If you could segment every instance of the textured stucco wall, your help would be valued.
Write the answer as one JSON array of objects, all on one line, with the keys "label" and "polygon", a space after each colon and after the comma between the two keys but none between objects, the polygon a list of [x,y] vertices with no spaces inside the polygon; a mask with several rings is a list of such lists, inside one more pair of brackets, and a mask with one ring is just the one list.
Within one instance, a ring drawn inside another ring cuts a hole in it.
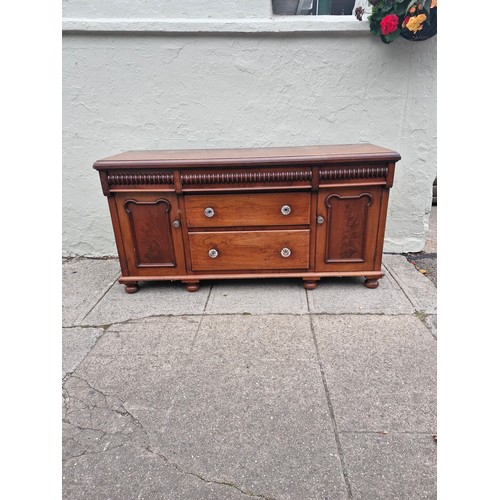
[{"label": "textured stucco wall", "polygon": [[436,38],[421,43],[399,39],[387,46],[368,33],[308,33],[237,34],[171,33],[154,34],[65,33],[63,42],[63,255],[115,255],[116,251],[106,199],[102,194],[98,176],[91,166],[96,159],[130,149],[155,149],[245,147],[370,142],[399,151],[403,158],[397,165],[394,187],[391,191],[385,247],[388,252],[419,251],[423,249],[432,198],[432,185],[436,172]]},{"label": "textured stucco wall", "polygon": [[200,19],[207,18],[238,18],[265,17],[272,14],[271,0],[254,0],[250,1],[240,0],[220,0],[214,1],[198,0],[75,0],[63,0],[63,16],[69,18],[89,17],[96,18],[196,18]]}]

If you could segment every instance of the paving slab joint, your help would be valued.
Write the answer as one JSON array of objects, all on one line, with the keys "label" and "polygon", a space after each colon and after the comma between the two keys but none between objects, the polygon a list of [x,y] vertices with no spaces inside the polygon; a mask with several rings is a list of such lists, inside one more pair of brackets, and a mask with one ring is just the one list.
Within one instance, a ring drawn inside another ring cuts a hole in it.
[{"label": "paving slab joint", "polygon": [[430,333],[435,340],[437,340],[437,338],[434,334],[426,321],[426,319],[430,316],[429,314],[424,312],[425,311],[420,311],[416,310],[414,314],[424,325],[426,328]]},{"label": "paving slab joint", "polygon": [[416,317],[422,321],[426,320],[424,319],[429,315],[426,312],[417,310],[414,314]]},{"label": "paving slab joint", "polygon": [[79,323],[85,320],[98,305],[100,303],[115,284],[119,278],[118,274],[115,279],[110,283],[108,284],[106,288],[102,294],[96,301],[92,307],[88,312],[84,313],[77,319],[76,323]]},{"label": "paving slab joint", "polygon": [[[331,396],[328,388],[324,368],[321,359],[313,320],[313,316],[309,313],[309,318],[311,333],[312,335],[321,376],[329,413],[332,424],[335,440],[340,461],[348,499],[353,499],[352,489],[349,478],[345,458],[343,452],[339,434]],[[309,298],[306,293],[308,310],[310,310],[309,305]]]},{"label": "paving slab joint", "polygon": [[72,371],[66,373],[62,380],[63,385],[69,378],[69,377],[73,375],[78,368],[97,344],[101,338],[105,335],[106,331],[111,325],[98,326],[88,325],[78,326],[63,327],[63,330],[70,329],[83,328],[87,328],[97,330],[101,329],[102,330],[96,337],[93,343],[90,347],[87,352],[80,361],[75,367]]}]

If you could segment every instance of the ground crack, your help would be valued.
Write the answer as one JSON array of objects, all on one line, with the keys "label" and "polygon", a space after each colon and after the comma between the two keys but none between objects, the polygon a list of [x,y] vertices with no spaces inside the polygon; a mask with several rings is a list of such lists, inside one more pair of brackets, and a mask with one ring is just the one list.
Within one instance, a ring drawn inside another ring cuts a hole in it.
[{"label": "ground crack", "polygon": [[246,490],[235,484],[228,481],[209,479],[207,479],[199,474],[188,471],[185,470],[176,463],[171,461],[166,457],[162,454],[158,452],[155,452],[149,447],[145,449],[150,453],[162,459],[166,463],[174,468],[183,474],[189,475],[195,477],[200,480],[204,482],[209,484],[213,484],[230,487],[236,490],[245,495],[255,498],[261,498],[267,500],[276,500],[276,498],[258,494],[250,490]]},{"label": "ground crack", "polygon": [[[76,424],[69,418],[74,412],[78,413],[80,409],[71,410],[70,407],[66,409],[63,421],[67,424],[72,426],[82,432],[87,430],[103,432],[107,436],[121,436],[125,439],[130,439],[133,435],[134,430],[129,432],[117,431],[113,432],[94,427],[93,416],[93,410],[101,409],[109,411],[130,419],[131,423],[144,434],[145,442],[149,445],[151,441],[148,432],[139,419],[135,416],[126,408],[125,403],[121,398],[116,395],[107,394],[101,390],[91,385],[85,378],[72,374],[72,378],[82,382],[92,391],[100,395],[103,399],[103,404],[96,404],[90,405],[84,400],[75,395],[71,395],[64,387],[68,400],[73,399],[80,402],[89,412],[89,417],[90,425],[80,425]],[[116,404],[110,404],[110,399],[114,399]]]},{"label": "ground crack", "polygon": [[63,463],[69,461],[67,460],[71,460],[85,456],[96,455],[97,455],[112,451],[122,447],[126,445],[122,444],[118,444],[120,445],[115,446],[105,449],[97,451],[90,451],[86,449],[83,453],[76,455],[67,457],[62,459]]}]

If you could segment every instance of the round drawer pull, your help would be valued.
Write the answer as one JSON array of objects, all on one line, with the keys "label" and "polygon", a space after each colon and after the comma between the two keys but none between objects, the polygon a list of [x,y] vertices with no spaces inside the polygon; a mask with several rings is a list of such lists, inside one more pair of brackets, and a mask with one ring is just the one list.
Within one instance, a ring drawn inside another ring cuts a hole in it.
[{"label": "round drawer pull", "polygon": [[292,252],[291,251],[290,249],[285,247],[285,248],[282,249],[281,252],[280,251],[282,257],[286,258],[290,257]]},{"label": "round drawer pull", "polygon": [[288,215],[290,214],[292,210],[290,206],[288,205],[283,205],[281,208],[281,213],[284,215]]},{"label": "round drawer pull", "polygon": [[208,253],[209,257],[214,259],[215,258],[218,256],[218,251],[215,249],[210,249]]},{"label": "round drawer pull", "polygon": [[215,212],[213,208],[209,207],[206,207],[204,211],[205,216],[209,218],[213,217],[215,214]]},{"label": "round drawer pull", "polygon": [[320,215],[318,215],[317,218],[317,223],[319,224],[323,224],[325,221],[324,217]]}]

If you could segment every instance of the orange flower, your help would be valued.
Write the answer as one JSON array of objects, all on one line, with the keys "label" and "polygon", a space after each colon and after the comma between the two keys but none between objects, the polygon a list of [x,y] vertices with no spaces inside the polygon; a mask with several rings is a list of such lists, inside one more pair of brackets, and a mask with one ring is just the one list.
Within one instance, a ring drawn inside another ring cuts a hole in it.
[{"label": "orange flower", "polygon": [[421,15],[410,17],[410,18],[406,24],[406,28],[410,31],[414,33],[422,29],[422,24],[427,18],[425,14],[419,14]]}]

